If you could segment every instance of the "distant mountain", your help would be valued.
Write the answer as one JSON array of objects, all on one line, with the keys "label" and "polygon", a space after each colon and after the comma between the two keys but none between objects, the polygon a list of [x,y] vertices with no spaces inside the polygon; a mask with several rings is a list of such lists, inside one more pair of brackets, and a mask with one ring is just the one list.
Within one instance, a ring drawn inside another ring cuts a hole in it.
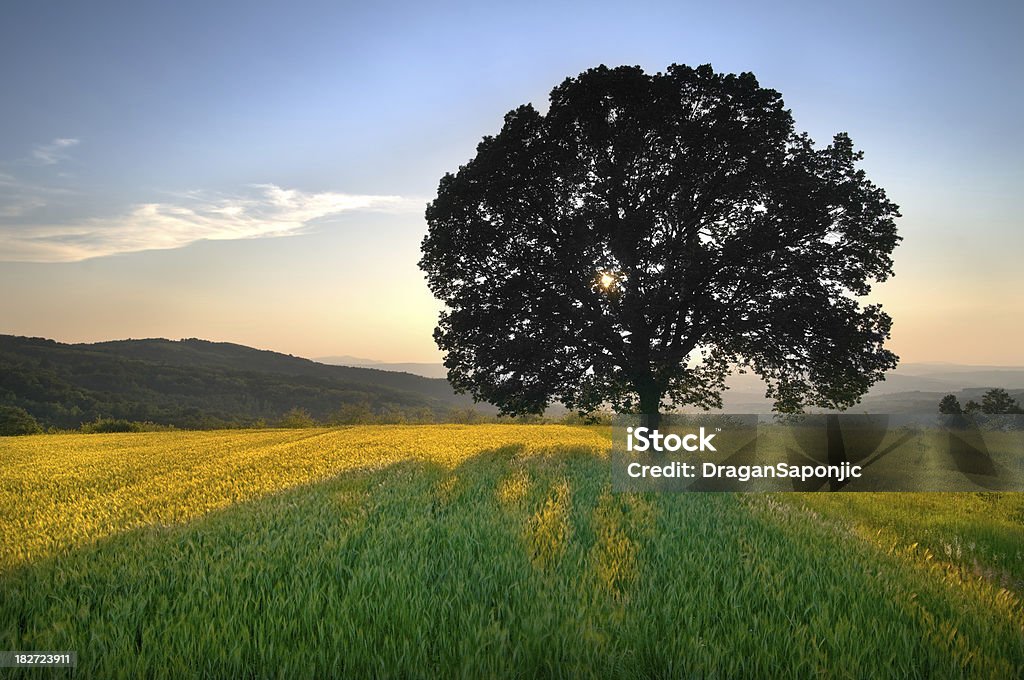
[{"label": "distant mountain", "polygon": [[[906,363],[887,375],[885,381],[875,384],[855,409],[862,411],[890,412],[931,411],[945,394],[955,393],[963,403],[968,399],[978,400],[987,389],[1002,387],[1011,390],[1024,390],[1024,366],[977,366],[947,363]],[[764,397],[765,388],[758,376],[749,374],[733,375],[726,381],[729,388],[723,395],[725,410],[735,413],[767,413],[771,411],[772,402]],[[372,367],[380,370],[404,372],[422,376],[444,378],[448,374],[441,363],[388,363],[351,356],[333,356],[316,359],[323,363],[350,366]]]},{"label": "distant mountain", "polygon": [[[1024,401],[1024,366],[980,366],[946,363],[906,363],[887,375],[885,381],[877,383],[853,410],[863,412],[893,413],[906,412],[929,412],[935,410],[941,397],[950,393],[956,394],[962,403],[970,399],[978,401],[984,392],[994,387],[1005,387],[1019,400]],[[772,409],[772,401],[764,397],[765,387],[759,377],[749,374],[733,375],[726,381],[729,388],[723,395],[724,410],[733,413],[769,413]],[[323,363],[350,366],[372,367],[380,370],[404,372],[423,376],[443,378],[448,374],[441,363],[388,363],[351,356],[333,356],[317,359]],[[561,413],[560,406],[554,405],[550,413]]]},{"label": "distant mountain", "polygon": [[85,344],[65,344],[38,338],[0,336],[0,404],[21,406],[45,425],[71,428],[100,416],[150,421],[191,427],[249,424],[260,419],[275,420],[291,408],[305,408],[315,419],[328,419],[344,405],[366,407],[376,412],[429,412],[443,417],[448,410],[471,407],[490,414],[496,410],[484,404],[474,404],[469,396],[456,395],[447,381],[384,370],[326,365],[298,357],[239,345],[194,339],[175,341],[161,339],[127,340]]},{"label": "distant mountain", "polygon": [[345,355],[314,358],[314,360],[324,364],[354,367],[373,368],[379,370],[408,373],[425,377],[447,379],[447,370],[442,363],[389,363]]},{"label": "distant mountain", "polygon": [[312,360],[321,363],[333,365],[355,366],[360,367],[384,364],[384,362],[377,360],[351,356],[352,355],[337,355],[339,356],[317,357],[313,357]]},{"label": "distant mountain", "polygon": [[[1024,396],[1024,367],[977,366],[939,363],[908,363],[887,374],[885,381],[877,383],[852,410],[862,412],[892,413],[907,412],[930,412],[937,409],[938,402],[944,395],[954,393],[963,404],[969,399],[980,401],[981,395],[990,388],[999,387],[1007,389],[1017,398]],[[767,413],[771,411],[771,401],[764,397],[765,386],[755,374],[733,375],[727,382],[730,389],[723,394],[724,410],[734,413]]]}]

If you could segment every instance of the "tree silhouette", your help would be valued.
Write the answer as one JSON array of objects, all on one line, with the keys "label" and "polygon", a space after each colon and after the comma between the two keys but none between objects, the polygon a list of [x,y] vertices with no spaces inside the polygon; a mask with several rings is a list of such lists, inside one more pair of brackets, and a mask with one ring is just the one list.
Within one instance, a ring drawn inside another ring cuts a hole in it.
[{"label": "tree silhouette", "polygon": [[1024,413],[1021,408],[1020,404],[1004,388],[992,388],[983,395],[982,402],[980,406],[981,411],[986,414],[1017,414]]},{"label": "tree silhouette", "polygon": [[940,400],[939,407],[939,413],[948,415],[959,414],[963,413],[962,408],[957,398],[954,394],[947,394]]},{"label": "tree silhouette", "polygon": [[722,75],[707,67],[674,66],[650,76],[637,67],[593,68],[553,89],[546,115],[526,104],[506,114],[500,133],[482,139],[472,160],[441,179],[437,196],[427,207],[428,230],[420,263],[433,293],[447,305],[434,334],[454,386],[513,414],[539,412],[554,400],[585,413],[607,403],[617,410],[648,414],[654,423],[667,403],[719,407],[725,378],[735,365],[764,377],[777,410],[794,413],[809,405],[841,408],[851,405],[898,360],[884,345],[892,322],[877,304],[861,306],[857,299],[892,274],[891,252],[900,240],[895,230],[898,207],[855,166],[862,157],[846,134],[837,134],[830,145],[818,149],[806,134],[797,132],[778,92],[760,87],[753,74]]}]

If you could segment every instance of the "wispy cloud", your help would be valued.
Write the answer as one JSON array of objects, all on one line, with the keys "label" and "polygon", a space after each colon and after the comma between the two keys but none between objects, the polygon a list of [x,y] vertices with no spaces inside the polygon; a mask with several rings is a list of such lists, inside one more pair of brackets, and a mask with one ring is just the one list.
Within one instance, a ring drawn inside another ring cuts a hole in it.
[{"label": "wispy cloud", "polygon": [[252,186],[252,195],[208,198],[195,192],[182,196],[178,202],[138,204],[125,214],[109,219],[94,218],[63,224],[0,226],[0,260],[30,262],[70,262],[116,254],[147,250],[179,248],[201,240],[227,240],[287,236],[305,232],[318,220],[347,212],[362,211],[408,213],[421,211],[424,202],[391,195],[360,195],[332,192],[309,193],[268,184]]},{"label": "wispy cloud", "polygon": [[0,218],[19,218],[30,214],[48,205],[54,200],[61,200],[78,193],[74,190],[21,180],[13,175],[0,172]]},{"label": "wispy cloud", "polygon": [[10,218],[21,217],[30,213],[38,209],[46,206],[46,202],[39,196],[22,196],[10,197],[4,196],[0,190],[0,218]]},{"label": "wispy cloud", "polygon": [[67,158],[66,150],[79,144],[79,140],[74,138],[55,138],[50,143],[37,145],[32,149],[32,158],[36,161],[44,165],[53,165]]}]

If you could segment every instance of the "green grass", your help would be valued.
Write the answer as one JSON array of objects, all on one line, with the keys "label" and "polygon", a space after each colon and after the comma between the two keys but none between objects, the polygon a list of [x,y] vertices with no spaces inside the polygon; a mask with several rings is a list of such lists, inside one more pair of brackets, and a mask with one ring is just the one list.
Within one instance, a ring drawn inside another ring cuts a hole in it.
[{"label": "green grass", "polygon": [[1019,593],[1024,593],[1024,493],[984,493],[819,494],[791,495],[786,499],[842,520],[866,535],[874,533],[873,540],[881,544],[906,545],[916,544],[939,559],[985,577],[989,581]]},{"label": "green grass", "polygon": [[[1003,567],[1021,545],[1020,501],[1014,494],[910,496],[847,495],[611,494],[607,450],[577,443],[534,446],[530,428],[519,428],[500,446],[473,446],[441,464],[410,450],[406,458],[378,467],[358,465],[329,477],[218,508],[187,521],[134,526],[8,567],[0,575],[0,650],[78,650],[77,677],[424,677],[693,677],[1009,678],[1024,675],[1024,615],[1018,590],[958,565],[936,549],[949,535],[976,541],[980,563]],[[163,433],[127,441],[148,443],[147,465],[174,466],[173,446],[158,460]],[[423,434],[426,430],[366,428],[367,438]],[[920,527],[932,527],[931,542],[909,543]],[[201,445],[202,435],[189,435],[190,451]],[[40,677],[37,669],[13,677]]]}]

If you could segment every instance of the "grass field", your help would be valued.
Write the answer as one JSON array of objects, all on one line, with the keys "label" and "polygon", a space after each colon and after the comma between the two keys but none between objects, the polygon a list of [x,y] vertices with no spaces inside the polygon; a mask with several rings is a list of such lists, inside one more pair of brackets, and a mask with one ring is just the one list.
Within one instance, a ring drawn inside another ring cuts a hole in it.
[{"label": "grass field", "polygon": [[[657,494],[611,494],[607,430],[556,426],[371,426],[334,429],[33,436],[0,440],[0,650],[77,650],[77,677],[629,677],[1021,677],[1024,673],[1024,503],[1018,494]],[[37,668],[13,677],[44,677]]]}]

